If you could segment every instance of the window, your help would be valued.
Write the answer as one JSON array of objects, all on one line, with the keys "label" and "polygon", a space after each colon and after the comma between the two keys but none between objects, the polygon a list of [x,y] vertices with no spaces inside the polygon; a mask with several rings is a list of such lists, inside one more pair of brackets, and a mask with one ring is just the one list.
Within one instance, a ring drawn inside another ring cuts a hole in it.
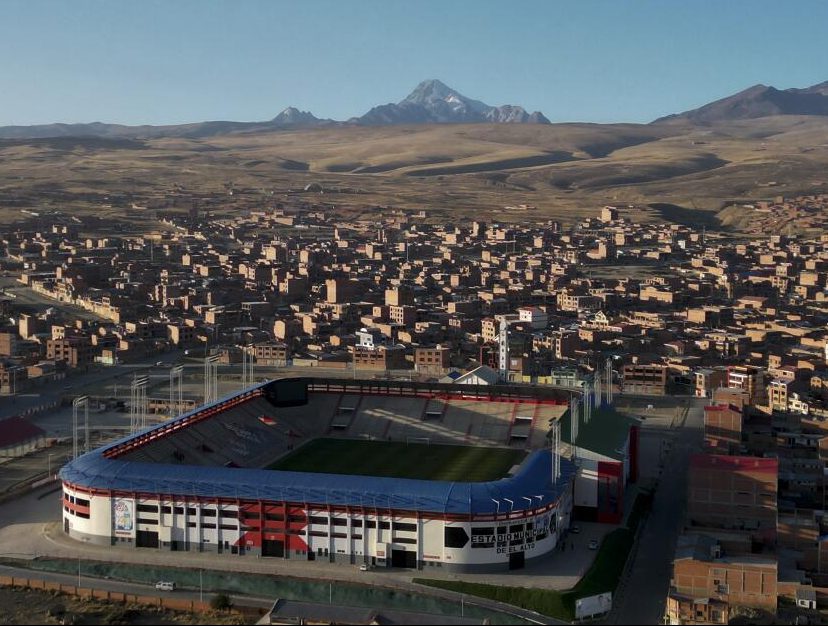
[{"label": "window", "polygon": [[223,510],[220,512],[220,516],[226,518],[238,519],[238,512],[234,510]]},{"label": "window", "polygon": [[417,525],[413,523],[406,523],[394,522],[393,526],[395,531],[416,532],[417,530]]},{"label": "window", "polygon": [[332,525],[338,527],[347,526],[347,519],[339,518],[332,518],[331,521]]},{"label": "window", "polygon": [[75,515],[80,518],[85,519],[90,519],[90,515],[87,513],[80,512],[76,512]]},{"label": "window", "polygon": [[361,520],[351,520],[351,527],[356,528],[362,528],[363,526],[363,521]]},{"label": "window", "polygon": [[381,521],[379,524],[379,528],[382,529],[390,529],[390,524],[389,522]]},{"label": "window", "polygon": [[230,524],[222,524],[218,527],[223,530],[238,530],[238,527],[234,525]]},{"label": "window", "polygon": [[137,511],[139,512],[154,513],[158,513],[158,505],[138,504],[137,507]]},{"label": "window", "polygon": [[404,538],[398,537],[393,540],[395,542],[393,543],[408,544],[412,544],[416,545],[417,542],[416,538]]},{"label": "window", "polygon": [[265,514],[265,520],[272,521],[284,521],[284,516],[280,514],[274,514],[269,513]]},{"label": "window", "polygon": [[161,509],[162,513],[169,514],[170,514],[172,510],[170,506],[162,506]]},{"label": "window", "polygon": [[140,518],[140,516],[136,521],[140,524],[155,525],[159,524],[157,520],[145,518]]},{"label": "window", "polygon": [[90,505],[90,501],[86,499],[79,498],[75,498],[75,504],[79,506],[87,507]]},{"label": "window", "polygon": [[202,523],[202,528],[205,529],[214,529],[216,528],[216,524],[214,523]]},{"label": "window", "polygon": [[365,523],[365,527],[371,529],[376,528],[376,521],[372,520],[366,520]]},{"label": "window", "polygon": [[310,524],[327,525],[329,524],[328,518],[323,516],[309,516],[308,520]]},{"label": "window", "polygon": [[201,513],[202,517],[216,517],[217,513],[215,509],[202,509]]}]

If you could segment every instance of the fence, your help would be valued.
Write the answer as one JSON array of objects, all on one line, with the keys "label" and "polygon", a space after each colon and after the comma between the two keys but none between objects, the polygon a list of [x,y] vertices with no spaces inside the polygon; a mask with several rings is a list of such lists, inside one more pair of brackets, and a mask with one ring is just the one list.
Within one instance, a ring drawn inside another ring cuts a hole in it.
[{"label": "fence", "polygon": [[[164,608],[168,610],[195,613],[205,613],[212,612],[209,603],[169,596],[157,596],[104,590],[25,577],[0,576],[0,586],[6,586],[72,595],[79,598],[94,599],[112,603],[131,604]],[[258,609],[250,607],[238,607],[232,612],[259,617],[262,612]]]}]

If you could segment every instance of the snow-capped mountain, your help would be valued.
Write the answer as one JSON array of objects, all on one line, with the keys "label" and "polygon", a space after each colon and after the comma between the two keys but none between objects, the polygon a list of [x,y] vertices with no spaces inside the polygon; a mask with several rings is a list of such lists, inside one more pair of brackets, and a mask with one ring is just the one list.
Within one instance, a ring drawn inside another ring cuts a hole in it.
[{"label": "snow-capped mountain", "polygon": [[442,123],[476,123],[480,122],[511,123],[551,123],[540,111],[529,114],[521,107],[513,105],[494,107],[477,100],[469,99],[436,79],[422,81],[406,98],[395,104],[381,105],[373,108],[364,115],[351,121],[364,125]]},{"label": "snow-capped mountain", "polygon": [[313,125],[322,121],[311,113],[307,111],[302,111],[292,106],[286,108],[273,119],[272,123],[280,125]]}]

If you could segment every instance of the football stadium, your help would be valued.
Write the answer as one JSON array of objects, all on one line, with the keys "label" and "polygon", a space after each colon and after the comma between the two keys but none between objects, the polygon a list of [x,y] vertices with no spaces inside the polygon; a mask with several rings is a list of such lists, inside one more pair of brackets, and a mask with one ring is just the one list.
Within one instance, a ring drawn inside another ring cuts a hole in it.
[{"label": "football stadium", "polygon": [[416,569],[439,567],[462,571],[513,570],[554,550],[562,531],[570,525],[576,469],[573,463],[553,453],[549,428],[567,411],[569,392],[554,389],[406,382],[284,378],[259,384],[80,456],[62,468],[64,532],[76,539],[120,548],[177,551],[208,551],[234,558],[254,556]]}]

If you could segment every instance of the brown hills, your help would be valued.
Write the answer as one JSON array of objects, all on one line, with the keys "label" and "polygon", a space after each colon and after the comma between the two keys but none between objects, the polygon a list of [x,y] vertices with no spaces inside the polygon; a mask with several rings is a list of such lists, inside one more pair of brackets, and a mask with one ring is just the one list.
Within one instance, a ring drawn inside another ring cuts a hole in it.
[{"label": "brown hills", "polygon": [[[699,125],[680,119],[649,125],[550,124],[446,124],[374,127],[343,125],[287,130],[244,130],[203,138],[167,137],[136,139],[80,137],[0,140],[0,220],[17,219],[21,207],[104,211],[118,217],[118,207],[106,208],[111,195],[126,194],[133,204],[180,189],[226,193],[229,187],[260,195],[263,207],[274,197],[303,196],[307,201],[354,207],[378,205],[431,209],[459,215],[503,215],[503,206],[530,205],[520,217],[574,219],[605,203],[662,204],[687,208],[688,212],[669,210],[670,218],[704,219],[720,209],[725,201],[828,191],[828,117],[786,115]],[[642,214],[658,218],[665,209],[644,209]]]}]

